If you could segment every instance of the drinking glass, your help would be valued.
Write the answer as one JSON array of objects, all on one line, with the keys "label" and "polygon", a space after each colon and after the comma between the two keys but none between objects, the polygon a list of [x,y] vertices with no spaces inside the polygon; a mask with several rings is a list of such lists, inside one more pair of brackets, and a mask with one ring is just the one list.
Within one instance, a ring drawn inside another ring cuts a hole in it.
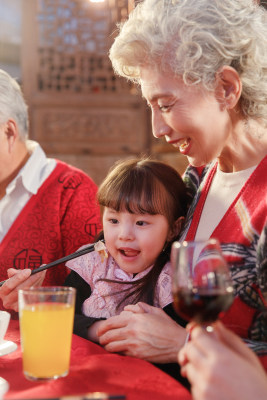
[{"label": "drinking glass", "polygon": [[215,238],[202,241],[195,241],[174,242],[171,253],[171,260],[173,268],[173,282],[172,286],[174,301],[174,306],[177,313],[186,320],[195,322],[204,326],[211,331],[212,329],[211,325],[218,317],[221,313],[226,311],[232,303],[233,299],[233,287],[231,278],[229,268],[222,254],[219,242]]},{"label": "drinking glass", "polygon": [[19,290],[19,312],[21,341],[23,357],[23,371],[25,376],[30,380],[41,381],[55,379],[68,375],[69,368],[74,316],[74,310],[76,289],[68,287],[33,287],[27,289]]}]

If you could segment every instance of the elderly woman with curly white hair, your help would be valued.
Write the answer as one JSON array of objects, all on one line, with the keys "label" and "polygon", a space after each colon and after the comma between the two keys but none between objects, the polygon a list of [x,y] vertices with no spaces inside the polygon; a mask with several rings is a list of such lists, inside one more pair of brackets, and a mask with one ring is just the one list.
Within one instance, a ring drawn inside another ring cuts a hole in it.
[{"label": "elderly woman with curly white hair", "polygon": [[[264,271],[256,268],[256,251],[258,242],[267,220],[267,100],[267,34],[266,11],[251,0],[145,0],[138,4],[120,30],[110,50],[110,57],[116,73],[140,85],[142,94],[151,110],[153,135],[157,138],[163,138],[189,159],[189,166],[185,174],[185,179],[194,196],[181,239],[193,240],[214,237],[220,240],[223,252],[230,265],[234,284],[235,298],[232,307],[223,316],[223,323],[240,337],[261,357],[267,368],[267,331],[263,296],[257,280]],[[184,344],[187,332],[161,311],[142,303],[137,306],[128,306],[122,314],[105,321],[98,333],[100,341],[109,351],[140,357],[155,363],[174,363],[177,359],[177,352]]]}]

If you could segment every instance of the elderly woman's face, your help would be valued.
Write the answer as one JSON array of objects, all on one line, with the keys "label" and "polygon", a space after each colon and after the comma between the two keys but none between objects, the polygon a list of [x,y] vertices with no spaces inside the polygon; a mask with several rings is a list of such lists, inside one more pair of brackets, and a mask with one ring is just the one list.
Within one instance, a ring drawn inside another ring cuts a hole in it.
[{"label": "elderly woman's face", "polygon": [[141,85],[142,93],[152,111],[152,121],[153,135],[158,138],[165,137],[166,141],[178,149],[186,156],[191,164],[195,166],[201,166],[213,160],[220,155],[227,145],[227,140],[231,130],[231,125],[229,116],[222,104],[214,92],[207,91],[202,88],[194,86],[188,86],[183,83],[182,79],[165,74],[160,73],[154,69],[150,68],[141,68]]}]

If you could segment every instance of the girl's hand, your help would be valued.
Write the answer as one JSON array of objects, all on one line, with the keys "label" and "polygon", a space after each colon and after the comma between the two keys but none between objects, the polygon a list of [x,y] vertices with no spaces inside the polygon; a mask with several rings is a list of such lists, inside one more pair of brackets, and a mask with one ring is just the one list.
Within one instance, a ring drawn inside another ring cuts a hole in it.
[{"label": "girl's hand", "polygon": [[100,328],[104,321],[102,319],[101,321],[97,321],[92,324],[88,329],[88,339],[91,341],[96,342],[94,343],[99,343],[99,339],[97,335],[97,332]]},{"label": "girl's hand", "polygon": [[[138,303],[137,307],[133,306],[128,306],[120,315],[112,317],[103,322],[102,326],[98,330],[97,334],[99,338],[99,343],[105,347],[105,349],[111,352],[118,352],[126,355],[143,359],[151,362],[160,363],[177,362],[176,354],[179,348],[183,345],[186,335],[185,329],[181,327],[166,314],[162,309],[150,306],[144,303]],[[138,313],[138,307],[140,307],[144,310]]]},{"label": "girl's hand", "polygon": [[153,311],[154,307],[148,305],[148,304],[141,302],[136,303],[138,304],[132,305],[128,305],[124,307],[125,312],[126,311],[129,311],[135,313],[142,313],[149,312],[153,313]]}]

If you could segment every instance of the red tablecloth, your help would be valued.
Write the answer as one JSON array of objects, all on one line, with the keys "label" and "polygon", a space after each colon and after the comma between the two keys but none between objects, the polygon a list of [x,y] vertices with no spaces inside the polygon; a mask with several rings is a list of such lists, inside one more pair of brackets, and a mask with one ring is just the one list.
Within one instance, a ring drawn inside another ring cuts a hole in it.
[{"label": "red tablecloth", "polygon": [[5,339],[10,340],[18,344],[18,349],[12,353],[5,356],[0,357],[0,376],[4,378],[9,382],[10,388],[4,399],[24,399],[57,398],[63,396],[87,393],[97,391],[120,394],[126,395],[127,400],[190,400],[191,397],[188,391],[175,380],[146,361],[120,355],[109,353],[99,346],[73,334],[70,371],[67,377],[61,378],[57,380],[43,383],[36,383],[28,381],[24,376],[22,372],[22,359],[19,335],[19,328],[18,321],[11,321]]}]

